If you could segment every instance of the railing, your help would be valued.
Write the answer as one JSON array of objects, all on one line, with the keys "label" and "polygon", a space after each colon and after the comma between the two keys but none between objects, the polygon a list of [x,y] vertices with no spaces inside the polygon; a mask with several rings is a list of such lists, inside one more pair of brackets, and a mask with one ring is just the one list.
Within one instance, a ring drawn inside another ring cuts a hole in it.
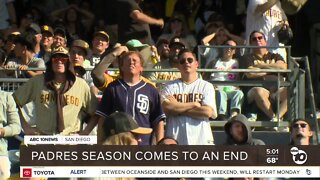
[{"label": "railing", "polygon": [[[290,86],[290,82],[284,81],[286,82],[281,82],[280,79],[280,75],[286,73],[291,73],[291,70],[287,70],[265,69],[237,69],[227,70],[205,69],[200,69],[197,71],[202,72],[209,72],[213,73],[216,72],[216,73],[220,72],[241,73],[247,72],[256,73],[266,72],[269,73],[277,73],[278,75],[278,80],[276,81],[253,81],[249,80],[227,81],[210,81],[215,85],[225,85],[246,86],[263,86],[276,83],[278,88],[282,87],[286,87]],[[27,81],[29,79],[15,78],[0,78],[0,86],[2,90],[9,91],[13,92],[14,91],[23,83]],[[146,69],[143,71],[150,72],[160,72],[179,71],[176,69]],[[27,70],[46,70],[43,68],[30,68]],[[283,122],[278,121],[277,125],[282,126],[287,125]],[[276,124],[270,122],[270,126],[274,126]],[[158,83],[165,82],[167,81],[154,81]],[[117,69],[110,69],[110,71],[115,70],[119,70]],[[216,123],[217,126],[221,124],[222,123]],[[279,96],[278,98],[278,104],[280,101]],[[92,68],[91,69],[87,69],[88,71],[92,70]],[[14,67],[13,69],[9,69],[11,70],[15,70]],[[279,105],[278,107],[278,113],[279,111]],[[262,123],[256,123],[258,125]]]}]

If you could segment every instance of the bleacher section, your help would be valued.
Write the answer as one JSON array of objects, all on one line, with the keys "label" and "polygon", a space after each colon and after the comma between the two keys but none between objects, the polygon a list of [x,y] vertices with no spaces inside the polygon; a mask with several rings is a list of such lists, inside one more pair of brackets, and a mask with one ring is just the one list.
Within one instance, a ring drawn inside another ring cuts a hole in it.
[{"label": "bleacher section", "polygon": [[[288,77],[285,82],[281,82],[278,80],[277,84],[278,88],[283,87],[288,87],[289,92],[288,95],[289,100],[288,103],[288,111],[285,117],[284,121],[279,122],[261,121],[250,122],[251,127],[265,127],[271,129],[274,127],[282,127],[280,126],[288,127],[291,119],[299,118],[312,118],[315,129],[317,135],[319,130],[318,123],[316,117],[315,106],[314,102],[310,101],[306,102],[306,96],[312,99],[313,91],[308,80],[310,75],[308,70],[300,69],[298,61],[308,61],[308,58],[293,58],[291,57],[287,60],[290,61],[288,70],[274,70],[270,69],[262,70],[238,69],[234,70],[227,70],[234,72],[271,72],[280,74],[283,73],[289,73]],[[258,132],[254,131],[254,136],[264,140],[268,144],[288,144],[289,140],[289,134],[268,130]],[[29,79],[4,78],[0,78],[0,86],[2,90],[12,92],[16,89],[22,84]],[[252,86],[261,86],[266,85],[269,83],[274,83],[276,82],[260,81],[248,81],[238,80],[240,81],[228,82],[213,82],[211,83],[222,85]],[[217,145],[223,143],[223,139],[226,137],[223,131],[217,131],[214,129],[223,127],[226,122],[218,119],[211,121],[211,124]],[[199,72],[218,72],[218,70],[208,69],[199,69]],[[172,71],[172,69],[164,69],[158,70],[152,69],[148,69],[145,71]],[[320,142],[317,136],[314,138],[315,142]]]}]

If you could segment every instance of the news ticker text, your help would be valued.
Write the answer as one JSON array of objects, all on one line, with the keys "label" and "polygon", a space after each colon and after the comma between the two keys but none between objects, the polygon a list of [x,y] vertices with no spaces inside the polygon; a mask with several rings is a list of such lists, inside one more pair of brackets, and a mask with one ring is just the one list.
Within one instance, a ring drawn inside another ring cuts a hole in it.
[{"label": "news ticker text", "polygon": [[189,146],[116,146],[90,145],[30,145],[30,146],[20,146],[20,162],[21,166],[107,166],[320,166],[320,158],[314,158],[320,149],[320,146],[287,146],[283,145],[275,146]]},{"label": "news ticker text", "polygon": [[181,167],[173,166],[175,167],[151,166],[135,167],[131,166],[111,167],[103,167],[99,166],[95,167],[90,166],[86,167],[71,166],[65,167],[34,167],[20,166],[20,177],[62,177],[134,177],[138,178],[155,177],[162,177],[160,178],[169,177],[174,178],[188,177],[192,178],[193,177],[286,177],[284,178],[293,177],[320,177],[320,167],[287,167],[283,166],[261,167],[247,167],[231,166],[227,167],[215,166],[210,167],[206,166],[191,166]]}]

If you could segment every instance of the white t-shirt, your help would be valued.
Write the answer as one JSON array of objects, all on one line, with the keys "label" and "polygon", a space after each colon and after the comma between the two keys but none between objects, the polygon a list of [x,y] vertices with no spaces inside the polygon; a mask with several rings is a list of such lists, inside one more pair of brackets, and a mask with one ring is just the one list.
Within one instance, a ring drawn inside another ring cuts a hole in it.
[{"label": "white t-shirt", "polygon": [[[237,69],[239,68],[239,64],[237,60],[233,59],[231,59],[227,61],[223,61],[220,59],[218,59],[216,63],[213,68],[213,69],[222,70]],[[218,81],[234,81],[238,78],[238,74],[239,73],[218,72],[220,73],[212,73],[210,77],[211,80]],[[228,86],[229,88],[229,90],[234,90],[237,89],[233,86]],[[220,90],[224,90],[222,89],[226,86],[218,86],[219,91]]]},{"label": "white t-shirt", "polygon": [[[182,114],[177,116],[167,116],[166,131],[166,136],[172,137],[178,141],[179,145],[209,145],[214,143],[211,127],[209,121],[209,119],[205,118],[195,119],[191,117]],[[199,98],[202,105],[206,105],[212,107],[216,112],[215,92],[212,84],[206,81],[199,79],[190,84],[186,84],[180,80],[175,80],[168,83],[161,92],[161,100],[163,103],[167,96],[171,95],[176,97],[177,101],[182,103],[199,101]]]},{"label": "white t-shirt", "polygon": [[[267,41],[267,46],[279,46],[279,40],[277,34],[280,28],[279,23],[279,21],[286,20],[287,20],[287,18],[282,8],[281,9],[281,5],[280,1],[276,1],[278,2],[268,10],[262,14],[255,13],[255,9],[256,9],[258,5],[264,4],[268,0],[250,0],[248,6],[247,10],[246,29],[246,40],[248,45],[249,43],[249,39],[250,33],[256,30],[256,31],[260,31],[264,33],[266,37]],[[285,59],[285,49],[281,48],[280,49],[276,51],[283,56]]]}]

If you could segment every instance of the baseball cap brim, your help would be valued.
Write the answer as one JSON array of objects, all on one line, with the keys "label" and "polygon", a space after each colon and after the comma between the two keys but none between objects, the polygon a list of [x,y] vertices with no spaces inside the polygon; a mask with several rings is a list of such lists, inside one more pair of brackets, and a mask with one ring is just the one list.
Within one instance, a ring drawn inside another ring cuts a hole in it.
[{"label": "baseball cap brim", "polygon": [[182,43],[180,42],[173,42],[169,44],[169,48],[171,48],[175,46],[179,46],[183,48],[187,47]]},{"label": "baseball cap brim", "polygon": [[86,71],[84,67],[79,64],[75,64],[74,67],[75,71],[79,73],[81,77],[82,76],[85,75]]},{"label": "baseball cap brim", "polygon": [[139,127],[130,131],[133,133],[140,134],[151,134],[152,133],[152,129],[151,128]]},{"label": "baseball cap brim", "polygon": [[94,33],[94,37],[99,35],[100,36],[101,36],[105,37],[108,42],[109,40],[109,36],[106,32],[102,31],[98,31]]},{"label": "baseball cap brim", "polygon": [[51,56],[58,54],[64,55],[68,57],[69,57],[69,54],[67,49],[61,46],[60,47],[53,49]]},{"label": "baseball cap brim", "polygon": [[145,47],[149,47],[149,45],[147,44],[142,44],[139,40],[133,39],[128,41],[127,40],[126,45],[129,50],[134,50],[132,51],[136,50],[140,50],[139,51],[145,48]]},{"label": "baseball cap brim", "polygon": [[66,33],[64,29],[60,28],[56,28],[54,31],[54,35],[58,35],[56,34],[61,35],[63,35],[61,36],[65,38],[66,37]]}]

